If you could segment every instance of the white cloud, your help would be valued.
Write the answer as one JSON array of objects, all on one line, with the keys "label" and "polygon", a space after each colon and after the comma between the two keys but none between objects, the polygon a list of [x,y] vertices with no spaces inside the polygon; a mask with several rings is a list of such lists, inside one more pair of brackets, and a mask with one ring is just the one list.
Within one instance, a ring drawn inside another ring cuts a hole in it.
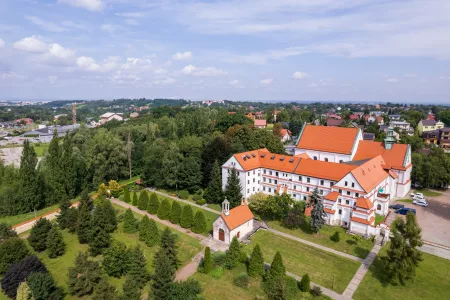
[{"label": "white cloud", "polygon": [[42,54],[35,59],[41,63],[44,63],[48,65],[65,65],[70,66],[76,64],[76,51],[71,49],[66,48],[56,43],[52,43],[54,44],[50,44],[47,52]]},{"label": "white cloud", "polygon": [[18,50],[29,52],[42,53],[48,51],[49,47],[49,45],[41,40],[39,36],[34,35],[32,36],[23,38],[23,39],[18,41],[13,44],[13,47]]},{"label": "white cloud", "polygon": [[166,77],[166,78],[158,80],[154,80],[153,83],[155,85],[169,85],[175,83],[176,81],[175,79],[170,77]]},{"label": "white cloud", "polygon": [[123,13],[116,13],[117,16],[121,16],[129,18],[139,18],[144,17],[144,14],[141,12],[125,12]]},{"label": "white cloud", "polygon": [[386,82],[391,83],[397,83],[399,80],[396,78],[388,78],[387,77]]},{"label": "white cloud", "polygon": [[134,19],[126,19],[125,22],[126,23],[129,25],[136,26],[140,24]]},{"label": "white cloud", "polygon": [[175,54],[172,57],[173,60],[188,60],[192,59],[192,52],[179,52]]},{"label": "white cloud", "polygon": [[102,0],[58,0],[58,3],[62,3],[67,4],[74,7],[84,8],[91,11],[101,11],[103,10],[105,5]]},{"label": "white cloud", "polygon": [[196,67],[193,65],[186,65],[181,71],[182,74],[187,75],[197,76],[206,77],[211,77],[222,76],[227,74],[227,72],[223,71],[223,70],[212,67],[202,68]]},{"label": "white cloud", "polygon": [[91,31],[90,27],[82,23],[75,22],[71,21],[63,21],[62,24],[64,26],[70,28],[82,30],[86,31],[91,32]]},{"label": "white cloud", "polygon": [[93,58],[84,56],[80,56],[82,57],[78,57],[76,62],[78,66],[82,69],[89,71],[96,71],[100,69],[100,67],[95,61]]},{"label": "white cloud", "polygon": [[260,84],[266,86],[271,85],[273,82],[273,78],[266,78],[268,79],[264,79],[260,81]]},{"label": "white cloud", "polygon": [[5,45],[5,41],[4,43],[3,39],[0,39],[0,49],[4,47]]},{"label": "white cloud", "polygon": [[42,20],[41,18],[34,16],[27,16],[26,19],[45,30],[53,32],[63,32],[67,30],[63,27],[55,23],[48,21]]},{"label": "white cloud", "polygon": [[244,86],[240,81],[235,79],[236,80],[233,80],[229,81],[229,85],[232,87],[237,88],[244,88]]},{"label": "white cloud", "polygon": [[101,30],[105,31],[111,34],[114,34],[118,29],[122,29],[123,27],[119,25],[109,24],[102,24],[101,26]]},{"label": "white cloud", "polygon": [[310,74],[308,74],[304,72],[296,71],[298,72],[294,72],[292,77],[294,78],[292,79],[304,79],[310,76],[308,75]]},{"label": "white cloud", "polygon": [[157,68],[154,72],[155,75],[162,75],[167,73],[167,70],[160,68],[158,70]]}]

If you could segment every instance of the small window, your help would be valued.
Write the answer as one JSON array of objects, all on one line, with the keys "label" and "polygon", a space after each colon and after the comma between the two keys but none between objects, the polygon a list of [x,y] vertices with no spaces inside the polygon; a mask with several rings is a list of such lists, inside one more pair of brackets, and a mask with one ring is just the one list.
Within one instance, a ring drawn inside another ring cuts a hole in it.
[{"label": "small window", "polygon": [[328,162],[328,158],[325,158],[325,162]]},{"label": "small window", "polygon": [[255,174],[255,170],[253,170],[253,174]]},{"label": "small window", "polygon": [[271,188],[268,188],[268,191],[271,192]]},{"label": "small window", "polygon": [[263,187],[263,191],[265,191],[265,187]]},{"label": "small window", "polygon": [[339,198],[338,201],[338,203],[341,203],[341,198]]},{"label": "small window", "polygon": [[248,188],[247,193],[250,193],[250,189],[249,190]]},{"label": "small window", "polygon": [[277,180],[274,180],[274,183],[277,184]]},{"label": "small window", "polygon": [[263,173],[264,174],[266,174],[266,170],[264,168]]},{"label": "small window", "polygon": [[250,176],[250,172],[248,172],[248,176]]},{"label": "small window", "polygon": [[317,156],[313,156],[315,157],[312,159],[317,160]]},{"label": "small window", "polygon": [[339,215],[343,214],[342,213],[342,209],[339,209]]},{"label": "small window", "polygon": [[342,191],[343,190],[339,189],[339,194],[342,194]]},{"label": "small window", "polygon": [[320,183],[322,185],[324,185],[324,180],[321,180]]},{"label": "small window", "polygon": [[263,182],[266,182],[266,179],[267,178],[263,177]]},{"label": "small window", "polygon": [[296,198],[296,194],[293,194],[293,198]]},{"label": "small window", "polygon": [[255,187],[253,187],[253,191],[255,191]]},{"label": "small window", "polygon": [[352,187],[354,188],[355,187],[355,183],[353,181],[352,183]]},{"label": "small window", "polygon": [[269,177],[269,183],[273,182],[272,181]]},{"label": "small window", "polygon": [[343,163],[343,160],[340,160],[339,163]]},{"label": "small window", "polygon": [[350,194],[350,191],[347,191],[347,195],[350,196],[351,192]]},{"label": "small window", "polygon": [[307,196],[303,196],[303,200],[307,201],[305,200],[307,200]]},{"label": "small window", "polygon": [[348,184],[347,180],[346,182],[345,180],[345,186],[349,185]]},{"label": "small window", "polygon": [[349,200],[346,200],[346,204],[349,205]]},{"label": "small window", "polygon": [[359,193],[355,193],[355,197],[358,198],[359,197]]},{"label": "small window", "polygon": [[330,182],[330,187],[332,187],[335,183],[334,182]]},{"label": "small window", "polygon": [[306,187],[306,191],[309,192],[310,188],[308,187]]},{"label": "small window", "polygon": [[253,182],[255,183],[255,178],[253,178]]},{"label": "small window", "polygon": [[278,177],[279,175],[279,173],[277,171],[275,175]]},{"label": "small window", "polygon": [[296,185],[295,186],[294,184],[293,189],[296,190]]},{"label": "small window", "polygon": [[269,171],[269,174],[272,175],[272,171]]},{"label": "small window", "polygon": [[240,238],[240,232],[237,233],[237,238]]},{"label": "small window", "polygon": [[307,183],[310,183],[310,178],[308,176],[307,180]]},{"label": "small window", "polygon": [[321,195],[323,195],[323,190],[321,188],[319,191],[320,196]]},{"label": "small window", "polygon": [[302,176],[299,176],[299,180],[301,183],[302,180]]},{"label": "small window", "polygon": [[250,180],[248,180],[248,184],[250,184]]},{"label": "small window", "polygon": [[377,206],[377,210],[381,210],[381,204],[378,204]]}]

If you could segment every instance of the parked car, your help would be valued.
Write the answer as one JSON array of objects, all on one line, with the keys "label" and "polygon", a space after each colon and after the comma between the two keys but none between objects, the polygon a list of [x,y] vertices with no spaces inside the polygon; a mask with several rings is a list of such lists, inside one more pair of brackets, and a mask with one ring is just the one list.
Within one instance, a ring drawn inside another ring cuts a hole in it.
[{"label": "parked car", "polygon": [[423,193],[416,193],[414,194],[415,193],[411,194],[413,198],[415,197],[420,198],[424,198],[424,197]]},{"label": "parked car", "polygon": [[395,210],[397,210],[405,207],[404,206],[403,204],[392,204],[394,205],[390,205],[389,208],[391,208]]},{"label": "parked car", "polygon": [[419,200],[414,200],[412,203],[416,205],[427,207],[428,205],[427,201],[424,199],[417,199]]},{"label": "parked car", "polygon": [[414,201],[426,201],[424,197],[422,196],[417,195],[412,198]]},{"label": "parked car", "polygon": [[411,212],[415,214],[416,214],[416,210],[412,208],[407,208],[406,207],[396,210],[396,213],[401,215],[405,215],[409,212]]}]

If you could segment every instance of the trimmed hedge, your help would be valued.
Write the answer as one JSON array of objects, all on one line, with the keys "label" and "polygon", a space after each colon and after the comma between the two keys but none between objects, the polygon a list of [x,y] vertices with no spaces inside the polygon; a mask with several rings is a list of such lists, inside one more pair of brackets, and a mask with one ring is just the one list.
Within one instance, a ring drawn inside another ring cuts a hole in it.
[{"label": "trimmed hedge", "polygon": [[180,199],[184,199],[184,200],[188,199],[189,195],[189,192],[186,190],[182,190],[178,192],[178,196]]}]

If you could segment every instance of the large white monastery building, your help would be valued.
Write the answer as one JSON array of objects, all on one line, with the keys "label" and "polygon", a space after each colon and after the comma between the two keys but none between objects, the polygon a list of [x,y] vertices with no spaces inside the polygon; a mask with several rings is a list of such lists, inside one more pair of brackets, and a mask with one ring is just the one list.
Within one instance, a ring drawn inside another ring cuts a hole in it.
[{"label": "large white monastery building", "polygon": [[410,146],[405,144],[396,144],[391,127],[384,142],[380,142],[363,140],[361,130],[357,128],[346,128],[305,125],[297,141],[294,156],[274,154],[265,149],[249,151],[233,155],[222,167],[223,188],[226,187],[228,175],[234,167],[238,173],[242,188],[242,194],[245,199],[259,191],[271,195],[287,193],[297,200],[306,200],[316,187],[323,197],[327,223],[331,225],[338,225],[346,227],[352,232],[368,235],[375,235],[378,231],[374,224],[375,220],[375,214],[387,215],[390,199],[394,197],[403,197],[409,192],[411,183],[410,179],[412,167]]}]

